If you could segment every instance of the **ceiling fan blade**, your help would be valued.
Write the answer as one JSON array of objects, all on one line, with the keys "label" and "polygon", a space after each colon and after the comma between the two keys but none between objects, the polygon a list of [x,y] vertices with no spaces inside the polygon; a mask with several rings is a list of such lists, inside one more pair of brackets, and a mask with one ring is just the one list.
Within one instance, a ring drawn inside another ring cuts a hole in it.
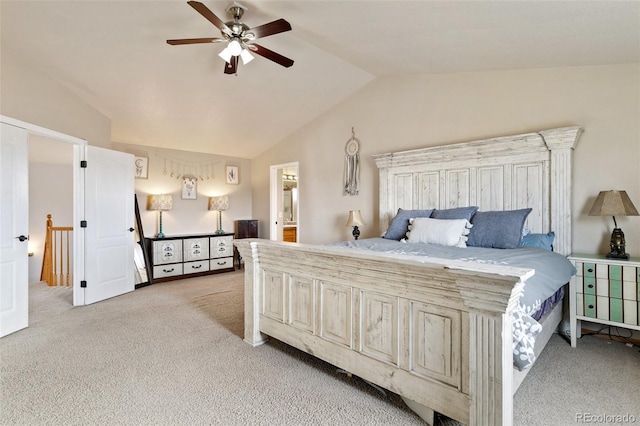
[{"label": "ceiling fan blade", "polygon": [[231,35],[232,33],[228,26],[209,9],[202,3],[195,1],[188,1],[187,3],[220,30],[226,34]]},{"label": "ceiling fan blade", "polygon": [[226,41],[225,39],[217,38],[192,38],[190,39],[175,39],[167,40],[167,43],[171,45],[195,44],[200,43],[213,43]]},{"label": "ceiling fan blade", "polygon": [[253,43],[251,44],[247,44],[251,52],[255,53],[275,62],[287,68],[292,66],[294,62],[293,60],[286,57],[277,53],[257,44]]},{"label": "ceiling fan blade", "polygon": [[238,60],[238,56],[232,56],[230,60],[231,60],[230,64],[225,62],[224,74],[236,74],[237,72]]},{"label": "ceiling fan blade", "polygon": [[255,39],[272,35],[291,30],[292,28],[290,24],[286,20],[282,19],[278,19],[278,20],[262,25],[252,28],[246,32],[249,34],[254,34],[253,40]]}]

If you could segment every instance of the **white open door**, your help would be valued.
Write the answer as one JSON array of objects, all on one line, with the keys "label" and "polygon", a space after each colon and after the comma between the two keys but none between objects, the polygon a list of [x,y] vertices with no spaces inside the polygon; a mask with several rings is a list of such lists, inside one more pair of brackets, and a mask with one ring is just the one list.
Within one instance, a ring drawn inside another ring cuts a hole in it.
[{"label": "white open door", "polygon": [[28,202],[29,197],[28,184],[28,132],[24,129],[4,123],[0,123],[0,198],[2,205],[0,212],[0,337],[15,332],[28,326]]},{"label": "white open door", "polygon": [[90,304],[134,290],[134,230],[135,226],[134,201],[134,155],[91,146],[87,146],[87,165],[85,169],[85,218],[86,223],[84,245],[85,267],[84,278],[79,284],[84,292],[84,304]]}]

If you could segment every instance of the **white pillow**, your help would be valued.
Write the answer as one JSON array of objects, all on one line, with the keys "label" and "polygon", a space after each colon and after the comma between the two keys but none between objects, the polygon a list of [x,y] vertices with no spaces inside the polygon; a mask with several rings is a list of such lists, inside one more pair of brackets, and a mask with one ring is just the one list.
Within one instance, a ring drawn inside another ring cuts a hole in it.
[{"label": "white pillow", "polygon": [[444,219],[422,218],[410,218],[409,232],[407,232],[407,242],[412,243],[429,243],[447,246],[466,247],[467,236],[472,226],[468,220],[464,219]]}]

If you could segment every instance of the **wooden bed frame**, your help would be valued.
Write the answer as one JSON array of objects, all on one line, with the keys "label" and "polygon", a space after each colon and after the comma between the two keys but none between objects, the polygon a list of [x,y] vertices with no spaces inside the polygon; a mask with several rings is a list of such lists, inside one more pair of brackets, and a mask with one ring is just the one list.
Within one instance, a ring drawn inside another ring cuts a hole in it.
[{"label": "wooden bed frame", "polygon": [[[393,255],[325,246],[248,239],[234,241],[245,262],[245,341],[254,346],[262,344],[271,336],[384,388],[401,395],[408,405],[429,423],[435,410],[468,425],[513,425],[513,395],[526,374],[513,369],[511,312],[518,302],[525,282],[536,271],[522,268],[401,255]],[[555,250],[564,255],[570,254],[571,245],[571,195],[572,153],[581,130],[578,126],[374,156],[380,175],[380,225],[383,232],[399,207],[406,209],[445,208],[476,205],[482,210],[505,210],[532,207],[526,226],[534,232],[556,231]],[[545,330],[537,340],[536,353],[541,351],[561,319],[561,308],[557,308],[545,319]]]}]

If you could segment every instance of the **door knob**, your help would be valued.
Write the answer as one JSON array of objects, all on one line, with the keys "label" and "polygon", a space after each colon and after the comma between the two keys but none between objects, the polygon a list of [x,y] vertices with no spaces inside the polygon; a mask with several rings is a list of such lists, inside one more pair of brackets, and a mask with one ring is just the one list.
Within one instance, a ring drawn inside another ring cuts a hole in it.
[{"label": "door knob", "polygon": [[24,236],[25,235],[21,235],[15,238],[21,242],[25,242],[24,241],[28,240],[28,237]]}]

